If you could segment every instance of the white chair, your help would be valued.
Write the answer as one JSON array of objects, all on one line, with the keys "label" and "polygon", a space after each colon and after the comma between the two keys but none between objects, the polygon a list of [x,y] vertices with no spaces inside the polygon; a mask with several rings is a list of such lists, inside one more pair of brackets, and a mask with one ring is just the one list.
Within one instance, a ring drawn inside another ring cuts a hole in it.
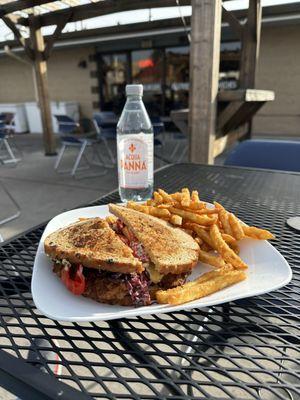
[{"label": "white chair", "polygon": [[8,130],[5,118],[5,114],[1,114],[0,117],[0,153],[3,149],[6,153],[2,156],[0,156],[1,161],[3,164],[7,164],[11,163],[15,164],[19,162],[21,160],[17,158],[16,158],[10,145],[8,139]]},{"label": "white chair", "polygon": [[[0,181],[0,187],[5,193],[15,207],[16,208],[16,212],[1,220],[0,221],[0,226],[9,222],[19,217],[21,213],[21,211],[20,207],[17,202],[11,194],[6,187],[3,182]],[[4,240],[1,234],[0,235],[0,242],[3,242]]]}]

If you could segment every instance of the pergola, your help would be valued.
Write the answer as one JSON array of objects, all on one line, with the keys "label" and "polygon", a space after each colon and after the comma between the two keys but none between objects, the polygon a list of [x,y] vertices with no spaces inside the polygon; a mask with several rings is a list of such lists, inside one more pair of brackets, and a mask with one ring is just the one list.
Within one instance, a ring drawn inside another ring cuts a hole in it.
[{"label": "pergola", "polygon": [[[253,90],[255,83],[255,72],[259,49],[261,18],[261,0],[249,0],[248,15],[246,21],[241,21],[223,7],[221,0],[143,0],[90,0],[82,6],[80,0],[50,1],[46,0],[0,0],[0,16],[4,22],[12,31],[16,39],[24,49],[26,56],[33,65],[35,73],[38,99],[42,118],[45,155],[52,155],[56,153],[55,142],[52,125],[47,75],[47,61],[51,54],[54,43],[59,37],[67,23],[118,12],[151,8],[192,5],[190,68],[190,108],[177,114],[178,125],[188,127],[190,144],[190,161],[196,162],[212,163],[215,155],[223,150],[227,143],[242,136],[236,129],[250,120],[256,111],[267,101],[275,99],[273,92]],[[221,27],[222,17],[231,27],[242,44],[240,76],[240,90],[234,91],[218,92]],[[43,37],[41,27],[56,25],[53,35]],[[217,102],[224,102],[225,106],[217,119]],[[28,27],[30,36],[26,39],[20,31],[20,27]]]}]

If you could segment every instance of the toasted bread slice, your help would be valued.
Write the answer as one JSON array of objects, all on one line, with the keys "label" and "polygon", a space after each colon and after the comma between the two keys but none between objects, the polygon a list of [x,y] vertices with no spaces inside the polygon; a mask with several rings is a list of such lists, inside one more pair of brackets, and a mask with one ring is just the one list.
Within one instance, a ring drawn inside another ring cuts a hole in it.
[{"label": "toasted bread slice", "polygon": [[143,246],[146,252],[154,264],[156,270],[163,274],[180,274],[191,270],[196,264],[198,259],[199,247],[192,237],[179,228],[175,228],[166,222],[152,216],[127,208],[113,204],[109,204],[109,211],[122,220],[131,230]]},{"label": "toasted bread slice", "polygon": [[124,273],[142,272],[144,268],[139,260],[133,256],[132,251],[118,236],[109,226],[108,223],[100,218],[91,218],[72,224],[53,233],[46,237],[44,244],[45,252],[54,259],[66,259],[72,263],[81,263],[86,267],[105,270],[113,272]]}]

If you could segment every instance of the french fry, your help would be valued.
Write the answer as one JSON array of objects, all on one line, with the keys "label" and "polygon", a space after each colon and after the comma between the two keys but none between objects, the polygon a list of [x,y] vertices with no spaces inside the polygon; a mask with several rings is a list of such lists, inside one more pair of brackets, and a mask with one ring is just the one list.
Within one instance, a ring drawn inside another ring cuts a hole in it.
[{"label": "french fry", "polygon": [[200,201],[201,202],[195,202],[191,201],[188,207],[185,207],[180,204],[180,208],[181,208],[195,212],[195,211],[204,209],[206,208],[206,204],[205,203]]},{"label": "french fry", "polygon": [[155,207],[159,208],[168,209],[173,206],[171,205],[173,204],[168,204],[162,203],[164,204],[160,204]]},{"label": "french fry", "polygon": [[174,203],[174,201],[170,195],[168,193],[161,189],[158,189],[158,192],[162,198],[165,203]]},{"label": "french fry", "polygon": [[175,193],[171,194],[170,193],[171,198],[176,201],[180,203],[181,203],[182,197],[182,193],[178,192]]},{"label": "french fry", "polygon": [[127,203],[127,207],[146,214],[149,214],[149,209],[151,207],[143,204],[136,203],[132,201],[130,201]]},{"label": "french fry", "polygon": [[174,215],[171,215],[170,219],[170,223],[174,225],[181,226],[182,224],[182,217],[172,214]]},{"label": "french fry", "polygon": [[196,224],[189,224],[188,227],[194,231],[204,242],[205,243],[211,248],[215,249],[214,246],[214,244],[212,240],[208,231],[201,227]]},{"label": "french fry", "polygon": [[225,209],[221,209],[219,213],[219,218],[221,222],[224,232],[232,236],[233,236],[232,230],[229,221],[229,217],[227,211]]},{"label": "french fry", "polygon": [[154,207],[149,206],[148,209],[148,213],[153,216],[160,218],[167,218],[167,220],[170,216],[171,218],[171,214],[169,210],[167,209],[165,209]]},{"label": "french fry", "polygon": [[175,214],[180,216],[184,219],[188,221],[196,223],[200,225],[210,225],[216,222],[216,220],[215,216],[211,217],[210,217],[206,215],[199,215],[192,212],[173,207],[169,207],[171,208],[169,209],[172,214]]},{"label": "french fry", "polygon": [[215,249],[217,250],[224,260],[233,265],[233,267],[237,268],[238,269],[245,269],[249,268],[247,266],[241,259],[228,245],[224,240],[217,225],[212,225],[210,229],[210,236],[213,242]]},{"label": "french fry", "polygon": [[163,304],[168,303],[174,305],[182,304],[194,300],[201,298],[216,292],[243,280],[246,279],[246,275],[243,271],[229,270],[218,270],[206,273],[194,282],[190,282],[180,287],[173,288],[165,291],[161,290],[156,293],[156,298],[158,303]]},{"label": "french fry", "polygon": [[182,196],[181,205],[184,207],[189,207],[191,202],[190,193],[189,189],[185,188],[183,188],[182,191]]},{"label": "french fry", "polygon": [[196,203],[200,203],[200,201],[198,191],[194,190],[193,189],[191,196],[191,198],[192,202]]},{"label": "french fry", "polygon": [[237,217],[233,214],[232,213],[228,213],[228,221],[230,225],[232,232],[233,236],[238,240],[240,240],[245,236],[243,231],[242,226],[240,222]]},{"label": "french fry", "polygon": [[213,214],[218,214],[219,212],[219,210],[215,208],[214,209],[210,209],[204,208],[202,209],[193,211],[197,214],[200,215],[204,214],[208,215]]},{"label": "french fry", "polygon": [[237,241],[236,240],[234,237],[228,234],[222,233],[222,237],[226,243],[230,245],[232,244],[236,244]]},{"label": "french fry", "polygon": [[234,236],[233,235],[229,221],[229,217],[228,214],[229,214],[222,205],[217,202],[214,202],[215,208],[219,210],[219,219],[221,223],[224,233],[228,234],[232,236]]},{"label": "french fry", "polygon": [[230,235],[223,233],[222,232],[222,237],[224,240],[229,246],[236,254],[239,254],[240,250],[236,239]]},{"label": "french fry", "polygon": [[240,251],[239,247],[237,243],[232,243],[228,246],[238,255],[239,255]]},{"label": "french fry", "polygon": [[203,243],[202,245],[201,243],[200,249],[208,253],[213,250],[214,250],[210,245],[204,242]]},{"label": "french fry", "polygon": [[159,193],[155,191],[153,194],[155,204],[159,204],[163,203],[163,198]]},{"label": "french fry", "polygon": [[270,232],[266,230],[250,226],[242,226],[243,231],[245,235],[246,236],[255,239],[264,240],[268,240],[275,239],[275,236]]},{"label": "french fry", "polygon": [[204,263],[207,264],[208,264],[217,268],[222,268],[226,266],[225,262],[221,257],[211,253],[206,252],[202,250],[200,250],[199,253],[199,260]]}]

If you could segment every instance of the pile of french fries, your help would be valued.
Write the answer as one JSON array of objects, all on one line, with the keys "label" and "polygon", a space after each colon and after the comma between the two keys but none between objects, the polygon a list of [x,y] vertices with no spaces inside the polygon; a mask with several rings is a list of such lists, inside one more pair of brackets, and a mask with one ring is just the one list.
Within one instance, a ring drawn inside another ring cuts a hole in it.
[{"label": "pile of french fries", "polygon": [[275,238],[273,234],[266,230],[246,225],[233,214],[226,210],[221,204],[214,202],[214,207],[209,207],[205,202],[200,200],[197,190],[190,191],[185,187],[179,192],[170,194],[162,189],[155,191],[152,199],[143,204],[134,202],[128,202],[126,207],[160,218],[185,231],[192,236],[199,245],[199,261],[212,266],[215,270],[204,274],[194,281],[169,290],[159,290],[156,295],[158,303],[180,304],[206,296],[222,289],[228,286],[246,279],[245,270],[249,267],[239,256],[239,241],[244,238],[250,238],[260,240],[269,240]]}]

